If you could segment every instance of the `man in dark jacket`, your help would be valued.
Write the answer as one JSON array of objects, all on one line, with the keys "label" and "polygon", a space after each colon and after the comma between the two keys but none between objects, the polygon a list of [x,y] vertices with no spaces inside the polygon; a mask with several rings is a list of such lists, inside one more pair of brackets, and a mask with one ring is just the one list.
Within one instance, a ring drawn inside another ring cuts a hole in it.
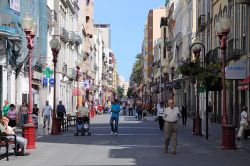
[{"label": "man in dark jacket", "polygon": [[64,118],[64,114],[66,117],[66,111],[65,107],[62,103],[62,101],[59,101],[59,104],[57,106],[57,117],[61,119],[62,121]]}]

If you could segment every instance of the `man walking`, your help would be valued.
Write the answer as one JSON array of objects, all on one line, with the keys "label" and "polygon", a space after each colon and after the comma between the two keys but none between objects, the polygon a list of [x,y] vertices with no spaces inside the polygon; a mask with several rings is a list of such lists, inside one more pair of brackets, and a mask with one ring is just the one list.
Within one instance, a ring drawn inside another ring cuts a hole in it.
[{"label": "man walking", "polygon": [[[111,116],[110,120],[111,132],[112,136],[113,134],[117,135],[118,133],[118,126],[119,118],[120,106],[117,99],[114,99],[114,102],[111,106]],[[115,122],[115,127],[113,123]]]},{"label": "man walking", "polygon": [[65,115],[66,117],[66,111],[65,107],[62,103],[62,101],[59,101],[59,104],[57,106],[57,117],[61,119],[62,121],[64,118]]},{"label": "man walking", "polygon": [[183,104],[181,112],[182,118],[183,127],[184,126],[186,126],[187,116],[187,112],[186,105],[185,107]]},{"label": "man walking", "polygon": [[168,106],[165,110],[163,114],[163,118],[165,122],[164,123],[164,134],[165,136],[164,141],[165,139],[164,146],[164,152],[167,153],[168,153],[168,148],[171,137],[173,137],[173,146],[172,153],[175,154],[176,154],[177,142],[177,123],[180,117],[180,112],[178,107],[174,107],[174,103],[172,99],[171,99],[169,100],[168,101]]},{"label": "man walking", "polygon": [[48,125],[48,130],[50,130],[49,125],[50,127],[50,120],[52,108],[49,104],[49,101],[46,101],[46,105],[44,107],[42,112],[42,116],[44,119],[44,123],[43,130],[46,126],[46,120]]}]

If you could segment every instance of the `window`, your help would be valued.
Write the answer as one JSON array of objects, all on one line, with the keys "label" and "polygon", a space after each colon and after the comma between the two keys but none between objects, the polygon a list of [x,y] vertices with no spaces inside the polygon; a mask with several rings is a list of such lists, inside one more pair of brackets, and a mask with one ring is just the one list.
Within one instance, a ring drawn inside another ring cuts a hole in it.
[{"label": "window", "polygon": [[[229,13],[228,14],[232,22],[232,25],[234,25],[234,6],[232,2],[230,5],[229,3]],[[233,32],[234,34],[233,30],[234,32],[234,26],[231,26],[230,33],[229,31],[228,37],[229,39],[233,38]]]},{"label": "window", "polygon": [[239,40],[241,36],[240,37],[241,34],[240,33],[240,20],[241,22],[240,13],[241,15],[240,10],[240,5],[236,5],[236,13],[235,18],[236,16],[235,22],[236,20],[235,25],[235,29],[239,29],[239,30],[236,30],[235,33],[235,40],[236,38],[235,42],[237,50],[239,47],[240,49],[240,44]]},{"label": "window", "polygon": [[243,53],[246,53],[247,49],[246,46],[247,48],[247,34],[246,36],[247,32],[248,19],[247,12],[247,8],[245,7],[248,7],[244,5],[242,9],[242,38],[241,43],[242,41],[241,46],[241,48]]},{"label": "window", "polygon": [[163,58],[166,59],[166,46],[164,46],[163,49]]},{"label": "window", "polygon": [[[215,36],[214,39],[213,43],[214,41],[214,48],[217,48],[219,45],[217,38],[217,36]],[[219,16],[215,15],[214,20],[214,25],[213,25],[215,28],[215,25],[218,21],[218,17]],[[215,33],[216,35],[216,32]]]},{"label": "window", "polygon": [[89,6],[90,0],[86,0],[86,5]]},{"label": "window", "polygon": [[88,23],[90,19],[90,17],[88,16],[86,16],[86,23]]},{"label": "window", "polygon": [[166,37],[166,27],[164,27],[163,36],[165,40]]}]

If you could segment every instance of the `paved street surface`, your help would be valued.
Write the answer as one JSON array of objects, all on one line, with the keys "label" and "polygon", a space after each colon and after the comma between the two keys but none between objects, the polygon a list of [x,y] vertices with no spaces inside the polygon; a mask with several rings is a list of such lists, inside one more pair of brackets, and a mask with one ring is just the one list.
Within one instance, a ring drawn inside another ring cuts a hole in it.
[{"label": "paved street surface", "polygon": [[249,139],[242,142],[237,142],[238,150],[221,150],[219,137],[212,134],[216,134],[215,129],[220,130],[219,126],[212,126],[210,139],[206,141],[205,137],[193,136],[191,134],[191,120],[185,128],[179,123],[178,147],[176,156],[170,153],[163,153],[163,133],[158,128],[157,122],[155,122],[153,117],[151,117],[146,121],[137,121],[134,117],[122,116],[120,119],[120,126],[119,130],[120,134],[118,136],[110,135],[110,128],[108,124],[109,120],[109,115],[97,115],[91,122],[91,126],[92,136],[73,136],[74,131],[75,131],[73,127],[68,131],[58,136],[43,135],[43,132],[39,132],[36,149],[31,151],[31,156],[20,157],[11,156],[8,162],[4,159],[0,160],[0,165],[3,166],[11,165],[30,166],[65,166],[96,165],[100,166],[105,165],[124,165],[155,166],[226,166],[250,166],[250,151],[249,147],[250,141]]}]

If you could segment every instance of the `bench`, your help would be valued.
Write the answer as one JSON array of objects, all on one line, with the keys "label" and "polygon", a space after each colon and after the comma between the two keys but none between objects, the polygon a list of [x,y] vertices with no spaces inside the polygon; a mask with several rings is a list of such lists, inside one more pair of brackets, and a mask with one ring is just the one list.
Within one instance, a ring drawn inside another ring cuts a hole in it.
[{"label": "bench", "polygon": [[[1,147],[5,147],[5,149],[6,149],[4,154],[2,155],[5,155],[7,162],[9,159],[9,145],[12,145],[10,144],[14,145],[14,154],[17,155],[17,146],[16,135],[12,134],[7,134],[9,135],[0,135],[0,149]],[[9,138],[9,136],[14,137],[14,140]]]},{"label": "bench", "polygon": [[68,120],[69,119],[65,118],[61,121],[61,131],[63,132],[68,130]]},{"label": "bench", "polygon": [[68,114],[67,117],[68,125],[71,126],[72,126],[72,122],[71,124],[72,121],[74,126],[76,125],[76,116]]}]

